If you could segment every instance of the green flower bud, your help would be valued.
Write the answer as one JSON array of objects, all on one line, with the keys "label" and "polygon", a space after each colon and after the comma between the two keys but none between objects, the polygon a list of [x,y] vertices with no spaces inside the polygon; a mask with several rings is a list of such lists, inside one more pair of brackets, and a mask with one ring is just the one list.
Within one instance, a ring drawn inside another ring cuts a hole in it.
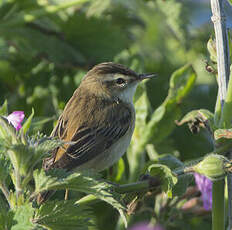
[{"label": "green flower bud", "polygon": [[229,162],[228,161],[224,156],[215,154],[211,154],[207,156],[203,159],[203,160],[194,166],[192,168],[194,172],[201,174],[207,177],[211,180],[215,180],[222,179],[225,175],[226,173],[225,164]]}]

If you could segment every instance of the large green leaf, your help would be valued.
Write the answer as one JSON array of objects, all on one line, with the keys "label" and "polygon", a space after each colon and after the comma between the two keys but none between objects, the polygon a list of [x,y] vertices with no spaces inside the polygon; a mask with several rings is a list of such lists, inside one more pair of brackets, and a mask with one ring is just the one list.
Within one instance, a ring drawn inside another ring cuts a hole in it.
[{"label": "large green leaf", "polygon": [[172,190],[174,186],[177,182],[178,181],[177,177],[173,174],[170,168],[165,165],[157,164],[153,164],[148,167],[148,172],[149,172],[151,176],[157,176],[161,179],[162,183],[162,185],[161,186],[163,191],[167,194],[169,198],[172,198]]},{"label": "large green leaf", "polygon": [[14,218],[14,214],[13,210],[9,210],[9,208],[5,201],[5,199],[4,201],[0,195],[0,230],[12,229],[10,228],[12,227],[14,223],[13,218]]},{"label": "large green leaf", "polygon": [[102,180],[100,180],[99,175],[94,174],[90,172],[76,173],[71,173],[73,174],[68,173],[63,170],[59,169],[54,169],[56,170],[51,170],[45,174],[44,170],[35,170],[33,174],[35,183],[35,194],[49,190],[57,190],[62,189],[60,190],[66,189],[73,190],[86,193],[91,194],[104,201],[108,203],[118,210],[125,222],[126,220],[123,211],[125,208],[121,201],[121,197],[118,193],[114,192],[114,186]]},{"label": "large green leaf", "polygon": [[29,230],[33,228],[34,226],[32,222],[31,221],[34,214],[34,208],[33,208],[31,203],[27,203],[23,205],[16,208],[15,214],[13,219],[15,223],[11,229],[14,230]]},{"label": "large green leaf", "polygon": [[[144,155],[141,153],[145,151],[146,145],[150,143],[158,144],[162,141],[172,132],[175,127],[175,121],[179,119],[181,115],[180,105],[185,97],[186,97],[193,87],[196,78],[196,74],[191,65],[186,65],[179,69],[172,74],[169,85],[169,90],[168,95],[162,104],[151,114],[150,119],[145,125],[141,123],[138,128],[136,126],[134,136],[133,134],[130,150],[128,155],[131,173],[131,181],[136,179],[143,166],[142,162],[143,162]],[[139,129],[139,135],[137,133]]]},{"label": "large green leaf", "polygon": [[92,216],[91,215],[90,211],[85,207],[81,207],[78,205],[74,203],[76,202],[72,200],[66,201],[60,201],[56,200],[54,201],[49,201],[40,206],[38,210],[36,210],[35,215],[33,218],[32,222],[40,225],[47,228],[51,229],[64,230],[64,229],[71,230],[87,230],[90,225],[92,225],[90,221]]}]

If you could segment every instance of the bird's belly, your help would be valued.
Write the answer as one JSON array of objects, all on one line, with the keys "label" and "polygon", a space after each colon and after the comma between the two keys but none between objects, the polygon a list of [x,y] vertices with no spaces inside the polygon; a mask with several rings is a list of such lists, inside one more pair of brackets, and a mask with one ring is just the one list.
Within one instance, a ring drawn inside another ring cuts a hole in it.
[{"label": "bird's belly", "polygon": [[101,171],[111,166],[121,158],[122,156],[126,151],[130,143],[134,128],[134,124],[133,127],[131,127],[123,137],[122,137],[108,149],[102,153],[97,156],[93,159],[79,166],[75,169],[75,171],[79,171],[88,169],[92,169],[95,171]]}]

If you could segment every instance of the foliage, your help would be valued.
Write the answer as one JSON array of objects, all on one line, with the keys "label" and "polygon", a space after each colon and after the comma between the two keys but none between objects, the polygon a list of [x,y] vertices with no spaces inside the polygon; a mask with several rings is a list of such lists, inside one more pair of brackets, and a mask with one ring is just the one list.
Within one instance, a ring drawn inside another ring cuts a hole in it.
[{"label": "foliage", "polygon": [[[50,1],[24,0],[0,1],[0,29],[1,33],[0,44],[0,99],[2,106],[0,110],[0,122],[0,188],[3,192],[0,196],[0,229],[125,229],[124,222],[126,218],[129,226],[139,221],[149,221],[154,224],[160,222],[165,228],[170,230],[183,229],[188,225],[190,230],[199,229],[210,229],[209,212],[205,213],[204,219],[198,212],[201,208],[199,203],[186,211],[186,207],[196,195],[189,192],[194,184],[191,175],[182,175],[184,168],[198,164],[193,159],[199,158],[212,151],[215,143],[214,153],[222,153],[231,149],[231,93],[227,98],[224,114],[213,113],[217,94],[217,75],[215,43],[209,25],[200,23],[201,15],[207,15],[207,6],[200,1],[158,0],[136,0],[132,1],[110,0],[56,0]],[[135,131],[127,154],[111,169],[105,171],[102,176],[91,172],[71,173],[60,170],[46,172],[41,169],[42,161],[54,148],[63,144],[61,141],[48,137],[65,104],[79,84],[85,73],[94,65],[106,61],[120,62],[138,72],[158,72],[158,78],[145,82],[138,87],[135,97],[136,121]],[[22,128],[18,133],[5,119],[9,111],[24,110],[28,118],[24,123]],[[40,206],[36,204],[35,197],[48,189],[58,190],[50,200]],[[146,172],[160,179],[160,186],[149,187],[150,180],[140,181],[140,176]],[[64,202],[63,189],[70,189],[70,200]],[[120,188],[132,189],[130,192],[119,194]],[[188,130],[184,123],[188,123],[193,135]],[[221,108],[218,102],[216,108]],[[105,202],[95,202],[100,199]],[[113,184],[122,184],[122,187]]]}]

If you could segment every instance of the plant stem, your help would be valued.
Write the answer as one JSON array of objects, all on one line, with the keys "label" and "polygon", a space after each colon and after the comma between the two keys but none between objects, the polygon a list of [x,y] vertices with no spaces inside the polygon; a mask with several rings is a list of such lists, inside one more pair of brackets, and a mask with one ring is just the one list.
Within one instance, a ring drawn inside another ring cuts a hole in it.
[{"label": "plant stem", "polygon": [[6,199],[10,207],[11,207],[11,204],[9,198],[10,193],[8,189],[5,184],[6,183],[0,183],[0,188]]},{"label": "plant stem", "polygon": [[225,208],[224,193],[224,189],[225,181],[224,179],[222,180],[214,181],[213,184],[213,191],[212,195],[213,199],[212,210],[212,230],[224,230],[225,228]]},{"label": "plant stem", "polygon": [[229,52],[228,41],[226,27],[226,18],[225,16],[223,4],[224,4],[224,0],[211,0],[211,7],[213,16],[211,18],[214,24],[215,33],[216,41],[217,59],[218,69],[218,82],[219,90],[218,88],[221,105],[223,107],[226,96],[227,85],[229,80]]},{"label": "plant stem", "polygon": [[[150,179],[133,183],[126,184],[120,185],[114,185],[114,191],[118,193],[123,194],[132,192],[136,192],[147,191],[153,188],[156,188],[160,186],[160,180],[159,182],[156,178],[152,178]],[[98,199],[96,196],[92,195],[87,195],[76,202],[76,204],[85,205],[95,203]]]},{"label": "plant stem", "polygon": [[14,172],[15,178],[15,185],[16,195],[17,199],[18,199],[22,192],[21,183],[21,177],[18,171],[15,170],[15,174]]},{"label": "plant stem", "polygon": [[[232,99],[232,80],[229,81],[230,70],[229,66],[230,60],[227,30],[226,29],[226,19],[224,11],[224,0],[211,0],[211,7],[213,15],[212,20],[214,24],[216,43],[217,57],[218,79],[218,95],[216,109],[215,114],[219,117],[220,115],[220,119],[219,123],[215,118],[215,126],[223,128],[227,128],[231,127],[231,117],[232,113],[231,109]],[[213,182],[213,214],[212,216],[213,230],[223,230],[225,226],[224,225],[225,220],[224,195],[224,181]],[[232,191],[229,187],[232,183],[232,177],[228,175],[228,197],[232,197]],[[228,211],[229,219],[232,220],[231,200],[228,198],[229,205],[228,204],[229,209]],[[218,107],[220,101],[221,108],[221,114],[217,114],[220,110]],[[229,230],[232,228],[232,222],[229,220]],[[228,88],[228,93],[227,90],[228,82],[231,84]],[[225,106],[223,105],[225,101]]]}]

